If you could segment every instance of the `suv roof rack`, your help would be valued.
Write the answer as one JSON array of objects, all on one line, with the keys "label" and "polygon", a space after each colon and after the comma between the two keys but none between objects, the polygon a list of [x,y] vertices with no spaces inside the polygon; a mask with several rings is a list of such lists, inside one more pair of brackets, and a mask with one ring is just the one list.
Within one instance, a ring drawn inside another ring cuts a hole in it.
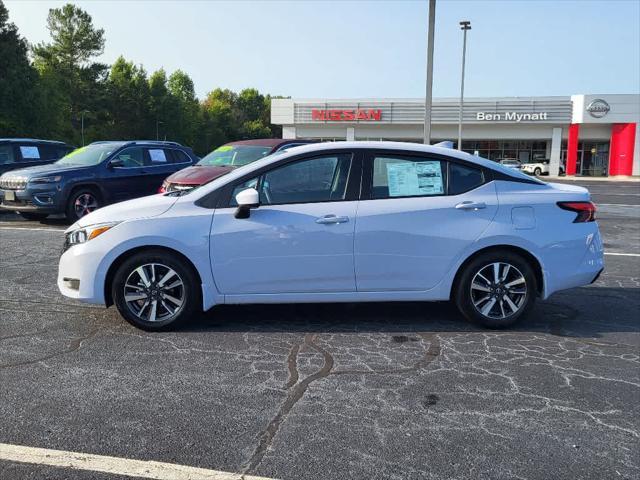
[{"label": "suv roof rack", "polygon": [[182,146],[180,143],[172,141],[152,140],[124,140],[120,141],[116,140],[103,140],[101,141],[95,141],[90,144],[92,145],[96,144],[117,143],[121,143],[124,145],[146,144],[161,145]]}]

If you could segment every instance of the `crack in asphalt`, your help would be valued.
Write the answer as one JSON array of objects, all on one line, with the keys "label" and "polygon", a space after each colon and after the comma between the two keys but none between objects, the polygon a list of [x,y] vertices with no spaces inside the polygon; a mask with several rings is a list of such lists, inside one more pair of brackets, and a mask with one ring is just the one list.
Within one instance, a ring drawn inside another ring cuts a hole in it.
[{"label": "crack in asphalt", "polygon": [[94,326],[86,335],[72,340],[65,349],[59,350],[38,358],[4,364],[0,364],[0,369],[29,365],[45,361],[63,355],[78,351],[82,346],[84,342],[92,338],[104,327],[100,326]]},{"label": "crack in asphalt", "polygon": [[[329,375],[334,364],[334,360],[331,354],[315,343],[318,334],[306,334],[304,338],[303,344],[315,350],[322,355],[324,362],[320,369],[306,377],[298,383],[290,387],[287,398],[261,435],[259,442],[254,452],[250,458],[242,473],[243,477],[256,469],[260,464],[278,431],[283,422],[291,410],[302,397],[311,383],[319,379],[324,378]],[[296,362],[300,348],[295,349],[292,362]]]},{"label": "crack in asphalt", "polygon": [[[331,375],[338,375],[351,374],[355,375],[370,374],[386,375],[391,374],[402,374],[416,371],[425,368],[435,360],[442,353],[438,335],[429,333],[417,333],[428,345],[423,356],[412,367],[394,369],[346,370],[333,371],[335,361],[331,353],[316,343],[319,334],[306,334],[302,343],[293,344],[287,357],[288,380],[285,386],[289,391],[286,399],[277,413],[260,435],[258,444],[242,472],[242,477],[256,471],[264,458],[279,430],[288,415],[299,400],[301,400],[311,383]],[[318,370],[299,381],[300,375],[297,364],[299,354],[304,346],[309,347],[319,353],[323,359],[323,365]]]}]

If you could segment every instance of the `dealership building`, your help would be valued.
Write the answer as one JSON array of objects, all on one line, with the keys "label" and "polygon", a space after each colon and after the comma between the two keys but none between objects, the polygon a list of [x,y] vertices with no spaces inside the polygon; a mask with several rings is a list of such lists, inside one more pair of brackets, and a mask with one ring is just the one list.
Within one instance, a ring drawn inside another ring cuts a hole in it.
[{"label": "dealership building", "polygon": [[[598,176],[619,176],[640,175],[640,95],[629,94],[595,95],[579,95],[567,96],[479,98],[464,99],[462,138],[462,150],[494,160],[514,158],[524,163],[549,159],[551,175],[564,168],[567,175]],[[272,99],[271,118],[273,124],[282,125],[283,138],[303,138],[327,141],[346,140],[382,140],[422,142],[424,129],[424,99]],[[451,140],[457,145],[459,112],[459,99],[434,99],[432,110],[432,143]]]}]

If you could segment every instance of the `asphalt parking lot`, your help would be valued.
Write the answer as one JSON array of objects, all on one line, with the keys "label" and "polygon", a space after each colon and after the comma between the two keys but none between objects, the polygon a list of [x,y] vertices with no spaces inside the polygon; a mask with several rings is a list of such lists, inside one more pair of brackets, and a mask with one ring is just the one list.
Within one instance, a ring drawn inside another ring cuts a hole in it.
[{"label": "asphalt parking lot", "polygon": [[[561,292],[538,304],[533,314],[512,331],[486,331],[465,323],[450,304],[288,305],[214,308],[201,322],[170,333],[146,333],[129,326],[114,310],[75,303],[59,295],[55,282],[64,224],[56,218],[42,223],[21,221],[16,214],[0,214],[0,443],[170,463],[239,474],[264,476],[281,479],[552,479],[640,479],[640,182],[571,182],[587,186],[592,191],[607,252],[605,272],[594,285]],[[0,479],[113,479],[127,476],[0,460]]]}]

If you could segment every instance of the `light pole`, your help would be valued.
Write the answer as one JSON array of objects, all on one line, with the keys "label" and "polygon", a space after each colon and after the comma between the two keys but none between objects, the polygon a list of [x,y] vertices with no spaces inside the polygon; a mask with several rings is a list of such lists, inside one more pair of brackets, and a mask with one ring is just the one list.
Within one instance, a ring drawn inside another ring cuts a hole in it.
[{"label": "light pole", "polygon": [[424,124],[424,135],[423,144],[431,144],[431,121],[432,99],[433,62],[434,41],[435,19],[435,10],[436,0],[429,0],[428,23],[427,57],[426,91],[425,101]]},{"label": "light pole", "polygon": [[84,110],[80,112],[81,114],[81,136],[82,146],[86,145],[85,144],[84,131],[84,119],[85,113],[89,113],[88,111]]},{"label": "light pole", "polygon": [[461,85],[460,95],[459,114],[458,137],[458,150],[462,150],[462,133],[463,111],[464,86],[465,70],[466,42],[467,35],[467,31],[471,29],[471,22],[466,20],[459,22],[461,30],[463,30],[463,43],[462,62]]},{"label": "light pole", "polygon": [[164,124],[164,122],[159,120],[157,117],[156,124],[156,139],[158,142],[159,138],[159,124]]}]

